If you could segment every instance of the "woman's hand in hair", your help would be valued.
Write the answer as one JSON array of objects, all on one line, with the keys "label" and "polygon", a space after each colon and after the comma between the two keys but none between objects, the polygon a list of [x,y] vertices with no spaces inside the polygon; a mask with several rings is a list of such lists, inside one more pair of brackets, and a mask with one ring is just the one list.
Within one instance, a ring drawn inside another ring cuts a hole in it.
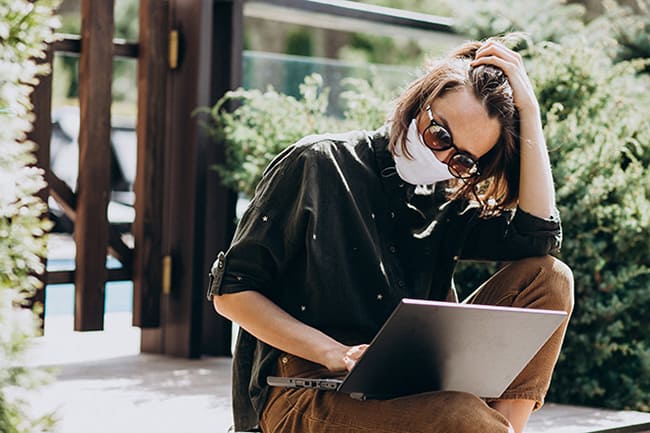
[{"label": "woman's hand in hair", "polygon": [[520,158],[519,207],[532,215],[542,218],[552,218],[555,214],[555,193],[549,158],[541,121],[539,104],[534,93],[533,88],[525,69],[521,56],[497,41],[488,41],[477,50],[475,60],[469,63],[473,66],[490,65],[501,69],[507,77],[513,92],[513,100],[519,114]]},{"label": "woman's hand in hair", "polygon": [[520,115],[531,114],[537,115],[539,111],[539,105],[529,78],[524,66],[522,58],[520,54],[508,48],[500,42],[493,40],[488,40],[477,50],[475,58],[470,64],[473,68],[480,65],[492,65],[502,70],[508,79],[513,92],[513,99]]}]

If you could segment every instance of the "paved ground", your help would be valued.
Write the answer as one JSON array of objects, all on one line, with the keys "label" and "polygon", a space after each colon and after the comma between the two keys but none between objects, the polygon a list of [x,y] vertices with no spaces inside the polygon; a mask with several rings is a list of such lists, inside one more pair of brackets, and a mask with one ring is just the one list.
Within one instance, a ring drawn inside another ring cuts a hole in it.
[{"label": "paved ground", "polygon": [[[38,339],[29,357],[29,364],[57,366],[56,381],[29,397],[36,411],[56,410],[59,418],[59,432],[67,433],[225,433],[231,423],[230,402],[230,358],[207,358],[191,360],[139,354],[139,330],[129,326],[130,316],[117,314],[107,317],[105,332],[72,333],[71,317],[57,317],[46,324],[46,336]],[[547,404],[541,411],[533,414],[526,433],[585,433],[645,422],[650,424],[650,414],[635,412],[618,412]]]},{"label": "paved ground", "polygon": [[128,326],[130,315],[110,315],[105,332],[73,333],[70,318],[59,317],[46,324],[46,335],[38,339],[28,358],[30,364],[56,366],[56,381],[29,397],[36,412],[56,411],[59,420],[59,432],[64,433],[180,433],[225,432],[232,423],[230,399],[230,358],[212,358],[191,360],[144,354],[139,354],[140,330]]}]

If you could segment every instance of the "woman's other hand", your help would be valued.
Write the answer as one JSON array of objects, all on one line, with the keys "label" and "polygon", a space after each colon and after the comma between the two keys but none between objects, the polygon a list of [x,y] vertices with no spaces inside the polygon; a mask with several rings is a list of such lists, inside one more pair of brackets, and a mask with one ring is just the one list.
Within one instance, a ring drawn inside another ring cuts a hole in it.
[{"label": "woman's other hand", "polygon": [[537,114],[539,110],[539,105],[529,78],[524,66],[522,58],[520,54],[508,48],[500,42],[493,40],[488,40],[476,51],[475,60],[471,61],[471,66],[490,65],[497,67],[503,71],[507,78],[513,91],[513,96],[514,102],[520,114],[531,113]]},{"label": "woman's other hand", "polygon": [[362,345],[352,346],[346,353],[343,358],[346,370],[350,371],[361,357],[369,345],[363,343]]},{"label": "woman's other hand", "polygon": [[368,344],[360,344],[362,345],[350,346],[344,346],[339,350],[330,351],[327,355],[327,360],[325,365],[329,370],[334,372],[339,371],[350,371],[361,357],[367,348]]}]

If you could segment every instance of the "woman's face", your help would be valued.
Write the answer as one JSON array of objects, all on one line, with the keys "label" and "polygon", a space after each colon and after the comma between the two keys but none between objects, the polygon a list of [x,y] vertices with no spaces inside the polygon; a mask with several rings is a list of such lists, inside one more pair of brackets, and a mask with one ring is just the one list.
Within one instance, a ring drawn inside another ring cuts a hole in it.
[{"label": "woman's face", "polygon": [[[444,95],[435,99],[431,105],[431,109],[434,120],[445,128],[450,134],[454,145],[460,150],[469,153],[477,161],[493,148],[500,136],[501,126],[498,118],[490,118],[486,110],[468,87],[463,87],[448,92]],[[423,109],[417,117],[418,130],[422,133],[430,124],[430,118]],[[453,147],[443,151],[433,151],[436,157],[442,162],[446,163],[455,151]]]}]

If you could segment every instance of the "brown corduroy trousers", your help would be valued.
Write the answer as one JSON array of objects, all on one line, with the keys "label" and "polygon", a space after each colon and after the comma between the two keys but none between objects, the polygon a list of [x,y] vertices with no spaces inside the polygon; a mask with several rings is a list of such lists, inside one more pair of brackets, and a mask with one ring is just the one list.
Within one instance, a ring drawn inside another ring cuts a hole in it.
[{"label": "brown corduroy trousers", "polygon": [[[509,431],[509,424],[506,418],[477,396],[468,393],[445,391],[431,392],[387,400],[354,400],[346,394],[328,391],[282,388],[272,388],[260,423],[264,433],[460,433],[468,432],[504,433]],[[510,262],[475,291],[465,302],[479,304],[571,311],[573,307],[573,278],[571,270],[562,262],[550,256],[545,256]],[[535,408],[541,407],[548,389],[553,369],[557,360],[568,322],[567,318],[503,394],[500,399],[526,399],[536,401]],[[330,373],[324,367],[286,353],[279,358],[277,374],[283,376],[325,377]]]}]

